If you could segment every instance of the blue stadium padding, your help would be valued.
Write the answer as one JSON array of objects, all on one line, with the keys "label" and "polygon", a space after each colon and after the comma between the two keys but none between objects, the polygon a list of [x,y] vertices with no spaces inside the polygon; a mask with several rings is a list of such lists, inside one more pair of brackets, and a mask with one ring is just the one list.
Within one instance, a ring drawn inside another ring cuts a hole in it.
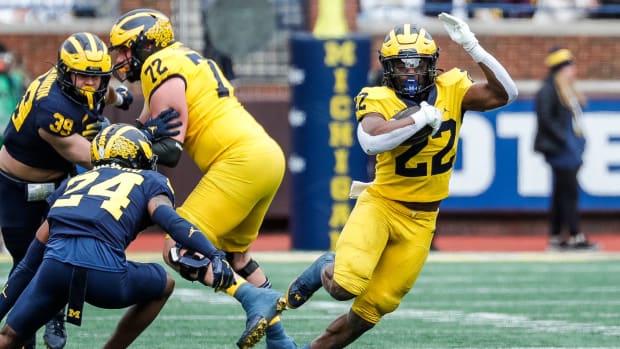
[{"label": "blue stadium padding", "polygon": [[355,202],[347,197],[351,180],[368,180],[368,156],[363,153],[357,142],[354,98],[366,84],[370,63],[370,37],[355,35],[334,39],[318,39],[308,33],[293,33],[290,42],[291,62],[290,79],[292,95],[292,102],[289,120],[291,127],[291,153],[288,162],[292,185],[290,218],[293,250],[328,250],[343,226]]}]

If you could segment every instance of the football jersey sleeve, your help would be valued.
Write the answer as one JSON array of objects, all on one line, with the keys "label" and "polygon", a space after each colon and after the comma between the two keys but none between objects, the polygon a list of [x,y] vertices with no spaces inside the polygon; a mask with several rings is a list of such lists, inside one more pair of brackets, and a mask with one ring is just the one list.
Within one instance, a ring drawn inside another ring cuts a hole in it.
[{"label": "football jersey sleeve", "polygon": [[378,113],[384,116],[388,120],[399,111],[405,108],[406,104],[396,97],[395,93],[390,89],[381,85],[380,87],[364,87],[355,98],[356,112],[355,114],[358,121],[365,115],[371,113]]},{"label": "football jersey sleeve", "polygon": [[142,172],[144,173],[145,180],[143,184],[143,189],[145,194],[147,198],[147,202],[152,198],[158,195],[166,195],[170,200],[174,206],[175,202],[174,197],[174,191],[168,178],[162,174],[155,171],[146,170]]},{"label": "football jersey sleeve", "polygon": [[36,118],[36,127],[56,136],[63,137],[68,137],[75,133],[81,132],[83,123],[82,116],[86,119],[89,118],[85,112],[83,116],[77,114],[73,108],[65,108],[61,105],[51,106],[48,100],[44,103],[42,103],[41,107],[36,109],[34,117]]}]

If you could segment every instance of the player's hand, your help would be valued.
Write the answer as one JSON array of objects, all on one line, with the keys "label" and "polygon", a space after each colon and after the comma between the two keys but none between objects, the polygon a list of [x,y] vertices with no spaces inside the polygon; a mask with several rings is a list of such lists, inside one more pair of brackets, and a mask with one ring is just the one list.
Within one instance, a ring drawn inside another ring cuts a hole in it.
[{"label": "player's hand", "polygon": [[433,130],[431,136],[435,135],[439,129],[441,125],[442,121],[442,113],[439,109],[434,106],[429,104],[424,100],[420,105],[420,110],[411,116],[416,124],[420,125],[420,129],[426,125],[430,126]]},{"label": "player's hand", "polygon": [[133,97],[126,86],[121,85],[115,89],[116,97],[116,101],[114,105],[118,108],[122,109],[123,110],[128,110],[133,101]]},{"label": "player's hand", "polygon": [[442,22],[451,39],[456,43],[462,46],[468,52],[472,50],[478,43],[478,41],[466,22],[445,12],[443,12],[438,15],[438,17]]},{"label": "player's hand", "polygon": [[83,130],[81,134],[84,137],[89,141],[92,141],[97,134],[103,129],[110,125],[110,123],[109,119],[104,116],[101,117],[101,118],[94,122],[87,124]]},{"label": "player's hand", "polygon": [[433,129],[431,136],[435,135],[441,126],[443,119],[443,113],[437,108],[433,105],[428,104],[425,100],[420,104],[422,109],[425,113],[428,119],[428,125],[432,127]]},{"label": "player's hand", "polygon": [[226,254],[222,251],[218,250],[209,257],[211,261],[213,276],[213,282],[212,286],[216,292],[225,290],[231,286],[235,284],[234,272],[232,268],[226,259]]},{"label": "player's hand", "polygon": [[148,120],[147,122],[143,124],[137,120],[136,121],[138,128],[153,142],[160,140],[167,137],[172,137],[177,135],[181,132],[174,129],[182,125],[181,121],[172,122],[172,120],[177,119],[180,115],[175,109],[170,108],[163,111],[156,117]]}]

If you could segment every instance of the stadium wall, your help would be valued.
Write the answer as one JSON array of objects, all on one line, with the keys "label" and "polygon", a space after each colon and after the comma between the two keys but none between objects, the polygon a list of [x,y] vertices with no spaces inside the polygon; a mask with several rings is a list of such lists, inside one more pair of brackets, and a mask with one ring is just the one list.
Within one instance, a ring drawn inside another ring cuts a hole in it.
[{"label": "stadium wall", "polygon": [[[583,80],[579,83],[590,97],[611,99],[620,104],[620,89],[617,82],[620,77],[620,61],[616,57],[620,56],[620,26],[617,21],[595,20],[586,20],[575,23],[558,34],[557,26],[536,24],[526,20],[511,20],[502,22],[470,22],[473,30],[485,48],[502,61],[517,81],[521,92],[520,100],[530,99],[537,86],[537,82],[544,77],[546,70],[542,63],[549,48],[555,45],[565,46],[574,52],[578,65],[578,75]],[[25,70],[34,78],[55,64],[58,46],[72,32],[90,30],[105,39],[112,24],[111,19],[89,19],[59,26],[50,24],[33,27],[6,25],[0,27],[0,40],[8,47],[16,51]],[[506,212],[485,209],[477,212],[442,211],[438,227],[439,234],[544,234],[548,230],[544,210]],[[290,154],[290,131],[288,126],[289,94],[287,86],[269,86],[240,86],[237,91],[240,98],[266,128],[283,147],[286,153]],[[441,50],[438,67],[447,69],[458,66],[471,72],[474,79],[481,77],[478,68],[461,48],[451,42],[441,26],[431,19],[425,18],[420,21],[432,34]],[[287,229],[287,219],[289,215],[291,189],[287,173],[283,184],[268,214],[266,225],[267,230],[278,230]],[[620,232],[620,222],[617,209],[604,210],[589,210],[582,215],[583,230],[587,232]],[[179,168],[162,170],[171,177],[181,203],[201,175],[188,157],[183,157]],[[358,23],[355,19],[355,8],[351,8],[347,13],[350,28],[372,37],[374,43],[371,54],[371,66],[377,68],[376,50],[387,30],[391,27],[391,23]],[[113,110],[109,116],[114,121],[130,122],[138,115],[141,98],[139,86],[129,86],[137,98],[135,105],[127,112]],[[155,7],[168,14],[172,13],[171,1],[121,1],[121,12],[138,7]],[[316,15],[315,2],[310,1],[310,18]],[[258,90],[262,92],[259,98],[253,93]]]}]

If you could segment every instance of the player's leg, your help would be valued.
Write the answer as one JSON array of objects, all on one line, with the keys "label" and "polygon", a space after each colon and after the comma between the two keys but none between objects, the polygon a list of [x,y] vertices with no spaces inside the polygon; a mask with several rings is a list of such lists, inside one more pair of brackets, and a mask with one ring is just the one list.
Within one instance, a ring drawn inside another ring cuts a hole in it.
[{"label": "player's leg", "polygon": [[25,343],[32,335],[61,309],[63,308],[67,301],[71,279],[72,266],[50,259],[45,259],[42,263],[34,277],[17,300],[13,308],[7,317],[6,324],[8,328],[2,333],[8,337],[2,339],[14,344],[19,343]]},{"label": "player's leg", "polygon": [[[349,313],[338,318],[318,337],[311,344],[311,348],[342,348],[353,342],[379,322],[383,315],[393,311],[397,308],[401,300],[411,288],[420,272],[428,255],[435,227],[437,212],[413,212],[396,203],[383,200],[366,201],[366,195],[362,195],[358,212],[365,212],[360,216],[351,216],[336,246],[337,258],[330,288],[325,287],[331,294],[342,289],[356,296]],[[374,245],[375,250],[360,257],[356,263],[347,258],[340,259],[341,254],[348,257],[355,251],[371,251]],[[324,273],[324,280],[328,280],[330,271],[328,267]],[[358,249],[365,242],[370,243],[362,249]],[[350,232],[354,232],[363,236],[354,237]],[[375,241],[371,232],[380,237]],[[400,271],[398,277],[393,277],[396,270]],[[370,218],[362,225],[363,218]],[[332,290],[333,285],[339,286]],[[364,233],[363,228],[369,229]]]},{"label": "player's leg", "polygon": [[334,349],[339,348],[343,348],[352,343],[364,333],[373,328],[375,325],[366,321],[350,310],[347,314],[343,314],[331,323],[329,324],[324,333],[319,336],[308,345],[302,348],[308,349],[313,348],[330,348]]},{"label": "player's leg", "polygon": [[[246,154],[230,162],[223,161],[212,166],[208,172],[178,210],[179,214],[198,226],[213,243],[217,247],[229,253],[228,261],[238,274],[256,287],[270,288],[270,283],[263,270],[247,251],[256,238],[267,211],[281,183],[284,173],[284,157],[279,147],[271,140],[253,146]],[[271,348],[270,339],[278,339],[277,348],[286,349],[294,342],[284,332],[281,322],[276,317],[267,331],[267,346]],[[205,209],[204,202],[216,202],[218,204]],[[254,326],[247,325],[246,332]],[[252,322],[249,318],[246,325]],[[284,345],[283,340],[289,341]],[[269,166],[265,167],[266,162]]]},{"label": "player's leg", "polygon": [[[5,245],[13,260],[13,264],[10,275],[23,258],[40,224],[48,211],[48,206],[45,200],[31,201],[27,201],[25,182],[19,182],[9,177],[5,174],[0,174],[0,195],[5,203],[11,204],[0,205],[0,226],[2,226],[2,232]],[[64,329],[64,322],[54,322],[52,325],[59,330],[54,332],[59,334],[56,338],[51,349],[59,349],[63,348],[66,342],[66,332]],[[34,336],[25,347],[27,348],[34,347],[36,340]],[[46,334],[48,331],[48,325],[46,325]]]},{"label": "player's leg", "polygon": [[291,309],[295,309],[305,304],[316,291],[322,287],[322,276],[324,269],[328,267],[333,268],[333,264],[335,259],[335,254],[332,252],[326,252],[320,256],[290,284],[286,295],[287,307]]},{"label": "player's leg", "polygon": [[[396,213],[388,217],[391,224],[390,242],[387,244],[364,292],[356,297],[349,313],[328,327],[326,331],[311,344],[313,348],[343,348],[356,340],[363,334],[371,329],[381,320],[383,316],[396,310],[402,299],[412,288],[424,265],[430,249],[437,212],[410,212],[409,216]],[[345,285],[345,281],[340,278],[338,271],[334,281]],[[394,277],[394,272],[398,270],[398,277]]]},{"label": "player's leg", "polygon": [[[242,252],[231,252],[227,253],[227,259],[237,274],[259,288],[272,288],[271,283],[258,262],[252,258],[247,249],[249,246]],[[233,238],[238,235],[236,232],[250,231],[258,231],[261,225],[268,208],[275,194],[275,190],[267,197],[261,200],[248,215],[244,221],[232,232],[224,238],[222,244],[225,246],[235,246],[232,242],[227,242],[227,237]],[[285,329],[280,317],[276,316],[269,324],[266,331],[266,349],[296,349],[297,346],[292,338],[286,334]]]},{"label": "player's leg", "polygon": [[246,328],[238,340],[237,344],[239,348],[250,348],[257,344],[266,333],[268,325],[285,309],[286,303],[284,298],[281,293],[275,290],[267,288],[259,288],[239,277],[236,284],[227,289],[226,293],[232,296],[239,301],[246,313]]},{"label": "player's leg", "polygon": [[[269,288],[260,288],[253,285],[237,275],[235,275],[236,283],[224,291],[239,301],[246,313],[246,328],[237,343],[240,348],[251,348],[264,336],[269,323],[285,309],[285,301],[283,296],[278,292]],[[185,266],[185,271],[181,272],[181,268],[182,258],[177,262],[173,262],[170,255],[164,255],[164,260],[185,278],[191,281],[198,281],[208,286],[212,286],[214,278],[212,265],[210,263],[200,268],[206,268],[206,271],[202,272],[194,267]],[[187,258],[187,249],[181,248],[176,253]],[[173,240],[167,239],[165,243],[167,250],[173,249],[169,245],[174,244]],[[197,258],[204,258],[200,254],[193,252],[188,252]]]},{"label": "player's leg", "polygon": [[[347,223],[340,236],[336,245],[336,260],[326,265],[320,272],[321,282],[328,293],[336,300],[346,300],[354,298],[365,292],[368,286],[368,280],[372,280],[373,272],[380,260],[389,237],[389,230],[384,227],[388,226],[381,202],[372,200],[370,196],[362,193]],[[323,333],[304,348],[343,348],[354,341],[367,331],[374,327],[377,322],[369,322],[351,310],[347,314],[341,315],[330,324]],[[362,251],[363,255],[358,254]]]},{"label": "player's leg", "polygon": [[[350,299],[363,292],[366,286],[387,242],[389,232],[386,228],[388,224],[379,208],[381,203],[372,199],[365,191],[359,196],[346,224],[337,241],[335,253],[327,252],[322,255],[297,278],[290,285],[287,292],[287,305],[293,309],[303,305],[322,285],[335,300],[345,300]],[[340,274],[341,278],[334,282],[335,271]]]},{"label": "player's leg", "polygon": [[[236,272],[259,288],[268,282],[265,273],[247,252],[251,244],[255,241],[268,209],[276,194],[284,176],[285,168],[285,158],[280,148],[273,140],[257,138],[256,142],[249,149],[235,149],[235,158],[225,159],[212,165],[207,174],[205,174],[183,204],[177,211],[180,215],[200,228],[211,242],[218,248],[230,254],[229,262]],[[205,202],[214,202],[212,206],[205,207]]]},{"label": "player's leg", "polygon": [[[259,288],[264,288],[268,289],[272,288],[271,283],[260,268],[258,262],[251,258],[249,253],[227,253],[227,259],[231,265],[243,266],[240,268],[234,268],[238,275]],[[269,324],[265,333],[267,339],[266,344],[266,349],[296,349],[297,347],[293,339],[289,336],[286,333],[280,317],[276,316]]]},{"label": "player's leg", "polygon": [[111,309],[129,307],[121,319],[112,335],[103,348],[126,348],[147,328],[158,315],[172,293],[175,283],[168,273],[157,263],[144,263],[128,262],[128,268],[126,273],[108,273],[96,271],[89,272],[86,300],[94,306]]},{"label": "player's leg", "polygon": [[3,319],[13,306],[15,302],[32,279],[42,261],[46,245],[37,239],[34,238],[25,256],[11,274],[8,280],[5,284],[2,290],[3,297],[0,297],[0,319]]}]

